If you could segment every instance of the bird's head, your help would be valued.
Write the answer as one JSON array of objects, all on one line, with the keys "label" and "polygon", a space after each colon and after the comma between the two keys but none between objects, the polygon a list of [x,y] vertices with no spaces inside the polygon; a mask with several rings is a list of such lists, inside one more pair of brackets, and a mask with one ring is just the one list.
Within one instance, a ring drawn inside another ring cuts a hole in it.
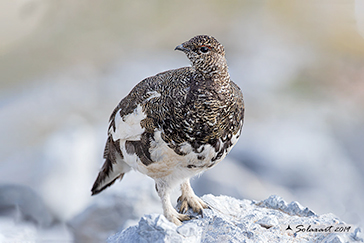
[{"label": "bird's head", "polygon": [[184,52],[187,56],[191,62],[196,71],[200,72],[205,75],[218,75],[222,72],[227,72],[227,67],[224,48],[214,37],[206,35],[200,35],[194,37],[187,41],[177,46],[174,50],[179,50]]}]

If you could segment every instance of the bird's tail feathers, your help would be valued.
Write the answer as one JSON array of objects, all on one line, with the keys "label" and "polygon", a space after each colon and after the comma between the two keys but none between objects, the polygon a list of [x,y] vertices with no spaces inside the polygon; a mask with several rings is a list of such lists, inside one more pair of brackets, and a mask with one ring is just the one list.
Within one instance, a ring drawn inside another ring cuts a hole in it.
[{"label": "bird's tail feathers", "polygon": [[127,165],[124,161],[120,160],[115,163],[114,163],[108,158],[107,157],[95,181],[91,190],[93,196],[99,193],[105,189],[113,184],[118,178],[122,179],[125,173],[129,171],[130,169],[129,165]]}]

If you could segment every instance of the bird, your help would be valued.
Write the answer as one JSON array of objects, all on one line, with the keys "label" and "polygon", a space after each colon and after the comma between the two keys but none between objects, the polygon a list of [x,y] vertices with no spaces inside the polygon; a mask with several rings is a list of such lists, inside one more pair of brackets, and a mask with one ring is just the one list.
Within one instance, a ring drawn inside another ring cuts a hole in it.
[{"label": "bird", "polygon": [[[103,156],[105,160],[91,189],[92,195],[96,195],[111,185],[118,179],[122,179],[126,173],[133,169],[154,179],[157,193],[161,200],[164,216],[171,222],[178,225],[195,217],[186,214],[189,209],[200,214],[209,206],[193,192],[189,179],[211,168],[222,161],[239,139],[242,131],[245,109],[242,91],[230,78],[223,45],[214,36],[204,35],[198,35],[179,45],[175,49],[184,53],[191,62],[191,66],[165,71],[144,79],[135,86],[126,97],[122,99],[113,111],[109,119],[108,134]],[[171,191],[179,184],[181,191],[181,196],[177,199],[180,204],[179,213],[172,205],[170,195]]]}]

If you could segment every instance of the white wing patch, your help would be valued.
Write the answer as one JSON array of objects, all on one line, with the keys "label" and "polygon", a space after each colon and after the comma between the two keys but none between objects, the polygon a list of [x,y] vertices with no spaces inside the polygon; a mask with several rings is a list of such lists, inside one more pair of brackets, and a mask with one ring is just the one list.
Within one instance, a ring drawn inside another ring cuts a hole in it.
[{"label": "white wing patch", "polygon": [[138,105],[133,112],[123,117],[121,117],[118,111],[114,119],[116,130],[115,128],[115,132],[111,126],[109,132],[112,136],[112,139],[115,141],[119,139],[120,149],[122,152],[124,158],[122,160],[128,165],[135,169],[139,166],[137,165],[141,163],[140,160],[136,154],[127,154],[125,147],[125,143],[127,140],[132,141],[137,141],[141,139],[141,135],[145,130],[141,127],[140,122],[146,118],[146,114],[142,110],[142,106]]},{"label": "white wing patch", "polygon": [[[113,129],[108,130],[112,135],[114,141],[119,140],[117,139],[124,140],[132,140],[130,141],[140,140],[140,136],[145,130],[140,126],[140,122],[148,116],[142,111],[142,106],[139,104],[135,110],[131,113],[122,118],[119,114],[120,110],[118,110],[117,114],[114,119],[116,129],[114,133]],[[157,98],[161,96],[161,94],[155,91],[151,91],[146,94],[151,95],[142,102],[144,103],[154,98]]]},{"label": "white wing patch", "polygon": [[115,133],[112,128],[109,131],[112,135],[114,141],[119,140],[117,139],[124,140],[140,140],[140,136],[144,131],[144,129],[140,126],[140,122],[144,119],[146,118],[146,114],[142,112],[142,106],[138,105],[136,109],[131,113],[125,116],[126,117],[121,117],[118,112],[114,119],[115,125],[116,126]]}]

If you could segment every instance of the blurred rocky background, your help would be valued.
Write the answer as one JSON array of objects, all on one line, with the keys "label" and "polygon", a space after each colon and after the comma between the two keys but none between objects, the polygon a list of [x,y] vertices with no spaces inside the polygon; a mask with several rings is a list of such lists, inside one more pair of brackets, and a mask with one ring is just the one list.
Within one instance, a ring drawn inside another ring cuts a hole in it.
[{"label": "blurred rocky background", "polygon": [[192,181],[197,194],[229,195],[241,199],[262,200],[275,193],[288,201],[298,201],[318,214],[333,213],[347,223],[362,225],[364,220],[364,2],[360,0],[316,0],[218,1],[112,0],[108,1],[0,0],[0,240],[19,239],[85,240],[93,233],[99,242],[121,229],[136,223],[144,213],[161,213],[161,208],[151,179],[133,172],[126,175],[122,181],[98,196],[90,197],[90,189],[102,162],[102,156],[109,116],[116,104],[142,79],[162,71],[189,65],[187,58],[182,54],[173,51],[174,47],[197,34],[212,34],[225,46],[231,77],[243,89],[246,105],[246,118],[241,139],[226,160]]}]

